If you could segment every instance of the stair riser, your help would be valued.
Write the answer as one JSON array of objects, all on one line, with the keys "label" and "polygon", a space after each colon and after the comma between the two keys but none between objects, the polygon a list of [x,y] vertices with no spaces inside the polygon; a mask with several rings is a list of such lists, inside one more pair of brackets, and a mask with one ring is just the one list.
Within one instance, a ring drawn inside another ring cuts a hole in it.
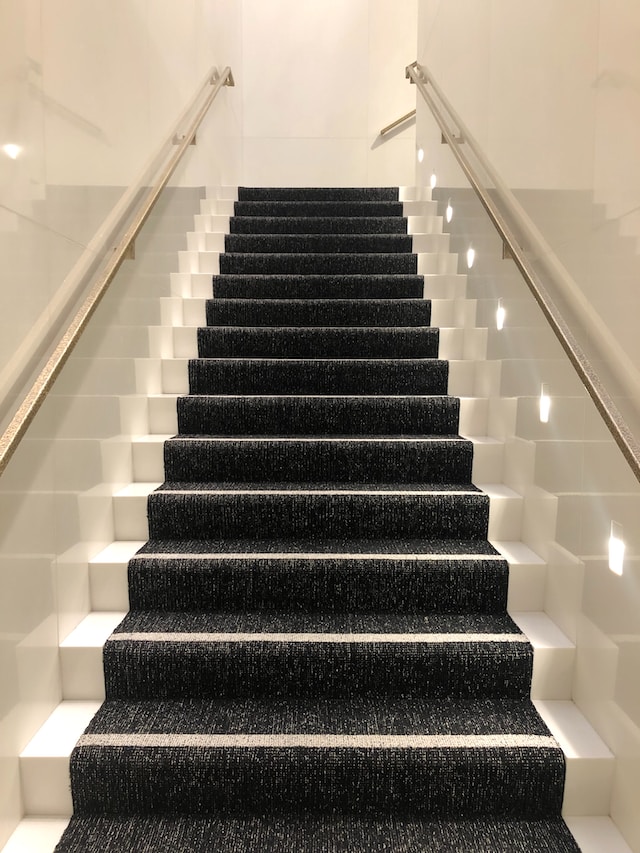
[{"label": "stair riser", "polygon": [[261,201],[238,201],[233,204],[233,215],[237,217],[253,216],[266,217],[334,217],[341,218],[346,216],[379,217],[404,217],[404,206],[402,202],[396,201],[357,201],[353,202],[327,201],[283,201],[279,202]]},{"label": "stair riser", "polygon": [[305,275],[323,274],[334,275],[365,274],[400,274],[415,275],[418,271],[417,255],[401,253],[349,254],[306,254],[249,253],[245,254],[224,254],[219,257],[219,273],[224,274],[244,275],[259,274],[277,275],[282,274]]},{"label": "stair riser", "polygon": [[320,203],[328,202],[344,204],[359,203],[374,203],[378,201],[394,202],[400,199],[400,190],[396,187],[346,187],[342,188],[330,187],[238,187],[236,199],[240,202],[247,202],[251,201],[277,204],[283,202],[303,202]]},{"label": "stair riser", "polygon": [[206,302],[206,321],[209,326],[316,326],[429,326],[431,317],[431,303],[424,300],[315,300],[217,299]]},{"label": "stair riser", "polygon": [[273,329],[253,328],[228,328],[223,326],[197,329],[198,354],[200,358],[226,358],[230,357],[291,359],[298,358],[384,358],[437,358],[439,345],[439,330],[430,328],[418,329],[334,329],[330,328],[308,329],[284,328]]},{"label": "stair riser", "polygon": [[361,613],[366,612],[428,613],[501,612],[506,606],[508,565],[500,560],[478,560],[451,561],[363,559],[249,559],[134,559],[128,568],[131,610],[240,611],[279,610],[285,600],[293,612]]},{"label": "stair riser", "polygon": [[109,640],[104,649],[106,695],[109,700],[141,700],[208,698],[337,698],[402,696],[441,699],[472,699],[481,683],[483,696],[525,699],[528,695],[532,668],[531,651],[525,643],[436,644],[404,643],[364,642],[327,643],[305,642],[224,642],[180,643]]},{"label": "stair riser", "polygon": [[184,440],[176,439],[165,443],[165,480],[179,482],[326,482],[357,483],[469,483],[471,479],[473,447],[470,442],[455,441],[427,442],[294,442],[271,442]]},{"label": "stair riser", "polygon": [[370,278],[356,274],[350,275],[336,275],[325,278],[311,274],[306,276],[286,275],[271,276],[258,274],[248,275],[218,275],[213,277],[213,296],[220,299],[227,298],[299,299],[312,298],[343,299],[367,298],[372,299],[422,299],[424,290],[424,282],[421,276],[415,275],[410,277],[381,275]]},{"label": "stair riser", "polygon": [[150,538],[175,540],[259,537],[268,539],[289,538],[315,539],[319,538],[348,539],[357,537],[377,539],[381,537],[438,539],[443,538],[477,539],[486,538],[488,526],[489,502],[485,495],[474,494],[464,497],[454,494],[430,496],[339,494],[296,495],[291,493],[271,494],[237,494],[153,492],[148,499]]},{"label": "stair riser", "polygon": [[[537,817],[560,812],[564,766],[558,749],[455,750],[241,749],[194,750],[175,748],[121,749],[84,747],[72,756],[72,774],[83,783],[73,785],[74,808],[81,814],[115,814],[158,813],[225,814],[249,807],[257,813],[281,813],[290,810],[332,811],[373,815],[400,812],[433,817],[514,814],[524,817]],[[483,778],[482,786],[463,781]]]},{"label": "stair riser", "polygon": [[324,253],[411,253],[413,246],[412,236],[398,234],[388,235],[372,235],[350,234],[346,235],[326,234],[273,235],[267,234],[230,234],[225,237],[225,252],[230,253],[301,253],[309,254]]},{"label": "stair riser", "polygon": [[457,433],[460,403],[457,398],[441,396],[428,399],[371,398],[367,399],[330,397],[324,398],[233,398],[209,397],[193,398],[183,397],[178,400],[178,429],[182,434],[247,435],[449,435]]},{"label": "stair riser", "polygon": [[447,394],[449,363],[433,359],[392,361],[380,360],[352,360],[348,362],[338,360],[278,361],[239,359],[238,360],[190,360],[189,365],[189,389],[192,394],[438,394]]},{"label": "stair riser", "polygon": [[315,217],[242,216],[231,218],[229,222],[229,234],[323,234],[406,234],[408,223],[405,217],[367,217],[363,216],[325,217]]}]

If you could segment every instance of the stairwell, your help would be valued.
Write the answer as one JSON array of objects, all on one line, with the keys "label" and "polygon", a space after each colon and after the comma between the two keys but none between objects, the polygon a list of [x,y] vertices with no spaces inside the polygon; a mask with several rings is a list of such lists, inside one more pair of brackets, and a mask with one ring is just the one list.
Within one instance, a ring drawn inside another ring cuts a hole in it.
[{"label": "stairwell", "polygon": [[[519,541],[524,498],[501,482],[504,443],[488,426],[514,419],[512,401],[500,399],[500,364],[486,359],[486,339],[428,189],[377,193],[282,192],[275,209],[273,191],[242,191],[231,237],[225,239],[233,198],[205,199],[162,306],[163,324],[151,332],[158,358],[146,366],[149,412],[150,434],[131,441],[134,482],[113,494],[115,541],[88,563],[92,612],[65,637],[60,650],[64,702],[24,753],[21,765],[28,814],[70,814],[69,755],[95,711],[99,712],[70,761],[77,816],[59,849],[300,849],[578,850],[558,815],[575,816],[605,815],[613,758],[569,702],[573,646],[540,610],[545,580],[544,561]],[[43,742],[58,741],[60,755],[42,756]]]}]

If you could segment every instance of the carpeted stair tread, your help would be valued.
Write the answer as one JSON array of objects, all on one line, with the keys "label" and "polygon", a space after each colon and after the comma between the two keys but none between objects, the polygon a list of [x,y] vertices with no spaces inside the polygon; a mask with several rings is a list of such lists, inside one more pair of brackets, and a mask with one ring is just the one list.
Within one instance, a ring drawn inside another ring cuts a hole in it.
[{"label": "carpeted stair tread", "polygon": [[[236,611],[280,611],[285,601],[289,612],[362,613],[500,613],[505,610],[508,580],[508,563],[495,555],[471,555],[463,542],[455,555],[403,552],[399,542],[391,553],[363,551],[349,554],[295,551],[282,542],[283,551],[274,555],[268,547],[262,553],[258,542],[242,542],[234,552],[232,542],[151,542],[128,563],[130,607],[135,610]],[[248,543],[256,550],[246,551]]]},{"label": "carpeted stair tread", "polygon": [[312,253],[245,252],[221,254],[219,259],[220,273],[240,275],[253,274],[286,275],[284,274],[303,275],[325,274],[332,275],[366,274],[373,273],[416,275],[417,271],[417,255],[404,252],[385,252],[351,253],[344,252]]},{"label": "carpeted stair tread", "polygon": [[228,481],[302,481],[357,482],[366,483],[395,481],[405,483],[427,482],[434,483],[469,483],[472,479],[473,443],[458,436],[414,439],[402,438],[391,439],[287,438],[219,438],[199,436],[180,436],[164,443],[165,474],[168,481],[208,481],[213,482]]},{"label": "carpeted stair tread", "polygon": [[191,394],[338,394],[430,394],[445,395],[448,388],[448,362],[434,358],[378,359],[339,358],[293,359],[212,358],[208,359],[190,359],[189,364],[189,386]]},{"label": "carpeted stair tread", "polygon": [[425,396],[401,396],[394,387],[391,395],[368,396],[364,394],[344,396],[329,394],[321,396],[275,396],[272,388],[270,396],[254,396],[238,395],[230,396],[198,395],[179,397],[177,402],[179,431],[184,434],[253,435],[413,435],[447,435],[457,433],[460,399],[444,394]]},{"label": "carpeted stair tread", "polygon": [[258,327],[281,326],[335,327],[348,326],[388,327],[397,326],[430,326],[431,304],[429,300],[417,299],[297,299],[229,299],[209,299],[206,306],[207,326],[250,326]]},{"label": "carpeted stair tread", "polygon": [[307,253],[316,254],[395,253],[412,253],[413,237],[406,234],[343,234],[327,233],[329,234],[228,234],[225,238],[225,253],[257,253],[274,254]]},{"label": "carpeted stair tread", "polygon": [[286,187],[238,187],[238,201],[245,201],[294,201],[301,200],[340,201],[345,202],[383,200],[392,201],[399,199],[399,191],[397,187]]},{"label": "carpeted stair tread", "polygon": [[198,352],[200,358],[242,357],[247,358],[329,358],[334,359],[357,358],[437,358],[439,349],[439,330],[431,327],[380,327],[376,328],[360,327],[269,327],[209,326],[199,328],[197,336]]},{"label": "carpeted stair tread", "polygon": [[418,275],[396,274],[386,274],[364,275],[358,274],[316,275],[312,274],[304,275],[285,274],[271,275],[255,274],[236,274],[214,275],[212,279],[213,285],[212,291],[215,298],[275,298],[279,299],[292,298],[315,298],[340,299],[368,298],[421,299],[424,291],[424,278]]},{"label": "carpeted stair tread", "polygon": [[230,218],[229,227],[230,234],[399,234],[407,234],[407,219],[400,216],[333,216],[325,217],[321,216],[295,217],[275,216],[234,216]]},{"label": "carpeted stair tread", "polygon": [[395,851],[406,853],[498,853],[578,853],[578,848],[563,821],[558,818],[531,820],[512,819],[430,820],[398,816],[378,817],[305,815],[301,816],[193,817],[73,817],[63,841],[56,849],[56,853],[84,853],[88,850],[99,850],[104,853],[165,853],[169,850],[185,853],[338,853],[389,853]]}]

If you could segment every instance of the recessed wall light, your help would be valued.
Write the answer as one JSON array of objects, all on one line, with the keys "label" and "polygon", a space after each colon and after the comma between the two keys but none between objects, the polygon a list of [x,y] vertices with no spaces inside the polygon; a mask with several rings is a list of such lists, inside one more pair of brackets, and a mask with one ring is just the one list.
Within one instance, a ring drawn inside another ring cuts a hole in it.
[{"label": "recessed wall light", "polygon": [[3,151],[11,160],[16,160],[21,153],[23,149],[20,145],[13,143],[7,143],[2,146]]},{"label": "recessed wall light", "polygon": [[612,520],[610,528],[609,547],[608,546],[609,558],[608,564],[610,571],[622,576],[624,563],[625,545],[623,537],[623,529],[621,524]]},{"label": "recessed wall light", "polygon": [[551,403],[551,399],[548,393],[547,385],[542,383],[539,402],[539,417],[541,423],[548,423],[550,414]]},{"label": "recessed wall light", "polygon": [[447,204],[446,212],[445,215],[447,223],[451,223],[453,216],[453,208],[451,203],[451,199],[449,197]]},{"label": "recessed wall light", "polygon": [[466,256],[466,260],[468,269],[472,268],[475,261],[475,249],[470,245],[467,251]]},{"label": "recessed wall light", "polygon": [[497,308],[496,313],[496,326],[498,330],[502,330],[504,327],[504,323],[506,315],[506,311],[502,303],[502,299],[499,299]]}]

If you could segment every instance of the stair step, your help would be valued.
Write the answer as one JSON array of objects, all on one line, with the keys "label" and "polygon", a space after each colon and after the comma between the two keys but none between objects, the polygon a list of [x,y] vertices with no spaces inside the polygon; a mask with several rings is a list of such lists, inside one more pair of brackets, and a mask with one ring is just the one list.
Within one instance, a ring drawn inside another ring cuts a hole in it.
[{"label": "stair step", "polygon": [[369,358],[391,359],[438,358],[439,330],[427,327],[343,327],[339,328],[329,327],[301,328],[289,326],[274,328],[227,326],[208,326],[197,329],[198,357],[203,358],[239,358],[298,359],[319,358],[328,359]]},{"label": "stair step", "polygon": [[407,234],[407,219],[396,216],[369,216],[316,217],[248,216],[233,216],[229,222],[229,233],[234,234],[387,234],[395,233]]},{"label": "stair step", "polygon": [[[58,707],[21,754],[20,763],[23,778],[25,810],[28,815],[67,816],[71,814],[69,763],[71,752],[93,716],[100,706],[100,702],[76,702],[64,701]],[[614,764],[613,756],[573,703],[567,701],[549,702],[536,701],[536,707],[567,755],[567,771],[563,812],[565,816],[606,815],[608,811],[608,795],[604,806],[602,801],[610,786]],[[584,796],[592,786],[598,792],[596,796]]]},{"label": "stair step", "polygon": [[[127,583],[127,563],[144,544],[143,540],[114,542],[92,559],[89,564],[92,610],[109,611],[126,611],[129,607],[129,593]],[[520,542],[497,541],[493,543],[509,563],[508,607],[510,612],[543,610],[546,572],[546,563],[529,548]],[[304,565],[314,565],[314,576],[319,576],[325,589],[332,590],[338,582],[343,595],[349,594],[340,578],[341,567],[345,559],[356,561],[354,578],[370,571],[369,566],[377,567],[383,555],[368,558],[357,552],[339,555],[343,547],[327,570],[327,554],[316,554],[314,564],[306,556]],[[211,583],[196,562],[195,568],[189,569],[190,578],[182,609],[189,609],[192,594],[198,600],[215,602],[211,606],[220,607],[220,599],[211,596],[239,594],[235,580],[224,581],[233,585],[232,591],[217,593],[227,587]],[[284,560],[296,561],[296,552],[283,548],[282,553],[263,554],[255,558],[264,568],[267,577],[266,588],[256,585],[254,595],[277,595],[273,571],[281,584]],[[169,575],[164,577],[162,589],[158,589],[150,609],[167,609],[180,593],[172,588]],[[415,552],[401,553],[397,556],[405,571],[411,568],[411,562],[417,559]],[[147,571],[156,571],[148,566],[166,566],[166,558],[161,556],[155,562],[146,557]],[[178,553],[176,559],[178,580],[188,567]],[[455,597],[461,590],[451,582],[446,583],[447,591]],[[229,567],[226,571],[234,571],[237,563],[232,556],[225,559]],[[337,608],[339,599],[334,591],[326,593]],[[424,599],[416,595],[416,588],[411,588],[417,608]],[[394,600],[392,590],[384,593],[390,603]],[[292,586],[287,586],[287,597],[292,598]],[[356,594],[360,607],[364,605],[362,596]],[[447,606],[453,610],[460,606],[449,602]],[[483,601],[477,591],[472,599]],[[212,554],[209,559],[218,560],[220,555]],[[357,569],[358,564],[363,564],[368,568]],[[355,581],[358,590],[362,585]]]},{"label": "stair step", "polygon": [[[163,619],[159,610],[144,619],[140,611],[127,616],[124,612],[90,613],[60,646],[63,693],[65,700],[104,699],[103,649],[112,632],[125,619],[122,630],[133,636],[129,644],[134,652],[137,643],[141,645],[142,652],[135,652],[136,666],[144,666],[145,650],[156,649],[159,657],[149,663],[152,668],[143,679],[142,690],[152,690],[148,698],[156,694],[170,696],[171,678],[184,679],[191,666],[217,666],[217,676],[211,675],[210,683],[216,685],[217,695],[222,695],[223,672],[229,665],[234,676],[240,678],[233,690],[243,690],[242,669],[249,648],[271,647],[265,666],[274,667],[278,645],[285,650],[288,645],[295,650],[282,659],[283,670],[277,678],[272,671],[263,689],[284,689],[288,672],[295,671],[294,679],[303,679],[304,660],[312,661],[321,653],[323,665],[332,667],[334,671],[323,680],[323,690],[332,682],[339,683],[337,672],[345,663],[340,647],[348,648],[350,667],[360,654],[364,662],[370,653],[379,654],[380,644],[387,647],[386,654],[401,656],[386,672],[402,672],[402,680],[407,678],[408,668],[418,665],[423,656],[432,668],[439,657],[432,651],[445,648],[428,640],[434,633],[425,633],[426,627],[436,631],[442,618],[421,616],[385,617],[363,614],[359,619],[362,628],[354,629],[355,617],[350,617],[348,634],[338,630],[348,617],[340,614],[325,617],[322,632],[316,618],[303,613],[255,615],[249,623],[241,615],[173,614],[168,611]],[[513,613],[512,618],[533,646],[533,668],[532,697],[543,701],[568,699],[567,672],[573,664],[574,646],[543,613]],[[459,631],[462,624],[471,624],[474,633],[465,638],[460,647],[466,659],[473,642],[479,643],[478,649],[498,649],[497,640],[484,646],[480,625],[487,622],[487,617],[450,617],[446,620]],[[128,653],[123,642],[109,643],[112,648],[106,659],[106,666],[125,666],[122,656]],[[140,560],[144,570],[137,583],[160,573],[157,560]],[[110,698],[117,698],[113,691],[126,689],[127,682],[114,681]],[[191,574],[186,555],[173,563]],[[180,654],[180,647],[188,650],[188,659],[181,663],[172,656]],[[231,568],[232,560],[217,558],[213,564],[219,569],[226,564]],[[261,560],[268,573],[277,560]],[[204,566],[192,557],[191,561],[200,571],[201,580]],[[226,650],[216,664],[216,646]],[[429,681],[425,680],[420,686],[421,695],[425,696]],[[455,665],[454,655],[449,676],[453,684]],[[145,625],[142,631],[127,626],[131,623]],[[314,627],[310,630],[300,630],[311,620]],[[473,691],[475,682],[471,677],[466,687]],[[386,681],[385,689],[393,691],[392,681]],[[268,625],[269,629],[259,630],[258,624]],[[317,678],[318,664],[314,664],[314,678]],[[239,649],[240,658],[229,651]],[[253,679],[248,689],[257,689]],[[132,689],[142,689],[134,681]],[[157,566],[149,573],[148,564]],[[152,683],[154,677],[158,680],[155,689]],[[162,580],[166,587],[167,573]],[[155,604],[164,603],[156,597]],[[128,678],[136,678],[132,671]],[[406,634],[399,633],[401,626]]]},{"label": "stair step", "polygon": [[350,614],[319,615],[283,613],[227,614],[136,611],[128,614],[103,647],[107,697],[111,700],[141,700],[216,698],[259,700],[314,698],[319,701],[370,697],[382,705],[385,698],[392,702],[394,698],[470,699],[475,694],[477,681],[483,682],[483,696],[521,698],[528,696],[532,662],[530,646],[511,620],[503,614],[482,615]]},{"label": "stair step", "polygon": [[288,359],[213,358],[209,359],[194,359],[189,362],[189,387],[192,394],[364,394],[447,394],[448,363],[437,359],[365,359],[350,358],[334,359]]},{"label": "stair step", "polygon": [[[149,510],[156,522],[172,511],[173,500],[177,499],[189,520],[184,527],[186,539],[190,534],[202,539],[207,524],[217,521],[207,513],[230,512],[247,512],[241,517],[225,519],[236,532],[228,532],[232,538],[242,536],[243,524],[257,524],[260,517],[266,518],[267,512],[276,512],[282,523],[286,522],[286,513],[297,513],[310,499],[320,512],[355,513],[363,527],[360,535],[367,536],[366,530],[384,532],[384,524],[402,525],[400,535],[414,536],[420,534],[408,532],[412,525],[420,526],[419,511],[425,511],[431,500],[424,489],[418,493],[405,488],[385,492],[376,497],[371,489],[350,495],[342,490],[326,490],[315,495],[300,488],[295,495],[289,486],[285,489],[274,488],[264,491],[221,488],[216,483],[210,491],[199,486],[177,490],[172,497],[170,491],[154,492],[160,483],[134,483],[113,495],[115,531],[117,539],[136,540],[148,538],[147,501],[152,493]],[[521,495],[501,484],[480,484],[479,489],[491,499],[481,514],[488,517],[488,537],[493,540],[518,540],[520,536],[523,500]],[[443,513],[456,504],[456,497],[464,496],[469,523],[484,502],[483,494],[451,492],[437,500],[438,516],[433,518],[434,525],[422,534],[434,539],[435,532],[447,529]],[[303,517],[295,519],[292,515],[288,522],[299,532],[292,535],[304,537],[308,534],[299,526],[305,524]],[[325,529],[323,515],[317,517],[316,535]],[[264,501],[264,514],[260,509],[260,500]],[[198,521],[197,513],[206,513]]]},{"label": "stair step", "polygon": [[[350,544],[351,550],[344,554],[345,543],[324,543],[325,551],[314,550],[295,542],[282,542],[279,552],[268,542],[189,543],[189,552],[184,553],[184,543],[151,542],[134,561],[131,578],[132,604],[138,609],[164,610],[169,609],[233,609],[248,603],[254,609],[277,609],[280,593],[299,611],[367,611],[378,609],[383,601],[385,610],[431,611],[439,607],[448,612],[459,612],[471,606],[486,612],[504,607],[504,590],[500,578],[504,576],[504,564],[495,551],[475,543],[456,543],[455,549],[438,543],[389,542],[377,541]],[[139,541],[113,543],[93,558],[89,565],[93,610],[126,610],[130,606],[127,579],[128,562],[145,543]]]},{"label": "stair step", "polygon": [[[272,392],[267,396],[253,395],[198,395],[178,398],[178,418],[174,432],[187,434],[250,435],[393,435],[456,434],[461,401],[445,395],[423,396],[379,395],[374,396],[329,394],[309,396],[297,395],[278,396]],[[158,423],[169,420],[164,410],[171,404],[167,398],[153,398]],[[162,431],[171,433],[173,427]]]},{"label": "stair step", "polygon": [[[138,482],[166,480],[164,464],[164,442],[173,436],[176,432],[169,434],[155,434],[134,438],[132,443],[133,479]],[[501,440],[485,437],[467,436],[473,445],[473,460],[471,482],[500,482],[502,475],[502,460],[504,444]],[[269,437],[262,437],[259,441],[268,442]],[[403,441],[403,437],[395,437],[394,441]],[[283,441],[290,441],[294,439],[279,439]]]},{"label": "stair step", "polygon": [[387,326],[430,326],[431,302],[421,299],[321,299],[238,299],[208,299],[206,307],[206,323],[211,326],[256,326],[260,327],[279,326]]},{"label": "stair step", "polygon": [[347,438],[221,438],[190,436],[180,436],[168,441],[164,447],[165,477],[168,481],[183,482],[348,482],[383,483],[395,480],[404,483],[470,483],[473,449],[471,443],[455,436],[445,437],[365,439]]},{"label": "stair step", "polygon": [[226,254],[261,253],[269,254],[274,253],[286,254],[301,253],[312,255],[337,253],[349,256],[359,253],[412,253],[413,238],[406,234],[332,234],[230,234],[226,236],[224,243]]},{"label": "stair step", "polygon": [[355,274],[351,275],[294,275],[290,274],[274,276],[253,273],[249,275],[235,274],[217,275],[213,277],[213,289],[206,295],[221,299],[225,298],[298,299],[310,298],[337,299],[349,298],[388,299],[423,299],[424,283],[422,276],[416,275],[402,275],[380,274],[369,276]]},{"label": "stair step", "polygon": [[[390,530],[398,537],[434,539],[445,538],[478,539],[486,537],[489,518],[489,502],[487,497],[471,487],[429,486],[400,489],[396,486],[364,488],[349,484],[343,488],[326,485],[287,484],[285,488],[276,484],[269,488],[247,484],[225,487],[215,485],[166,483],[148,496],[149,531],[152,538],[185,539],[240,538],[247,536],[277,539],[297,538],[304,539],[354,537],[369,538],[388,537]],[[119,509],[116,505],[116,530]],[[118,538],[141,538],[129,535]]]},{"label": "stair step", "polygon": [[112,543],[95,555],[89,562],[90,603],[93,611],[119,611],[126,612],[129,608],[129,594],[127,580],[127,570],[128,562],[141,547],[145,544],[145,540],[120,540]]},{"label": "stair step", "polygon": [[[368,815],[391,814],[400,807],[416,816],[472,817],[480,811],[490,817],[516,812],[523,818],[544,817],[560,811],[564,770],[563,755],[528,702],[504,702],[487,717],[488,706],[481,702],[430,703],[426,701],[378,703],[374,700],[319,701],[300,699],[262,703],[218,700],[158,703],[157,715],[142,702],[106,702],[71,755],[74,800],[79,813],[142,814],[227,814],[236,811],[239,797],[249,797],[255,813],[312,812]],[[270,785],[264,786],[263,769],[269,770]],[[484,779],[481,786],[474,784],[477,777]],[[166,784],[158,784],[158,771]]]},{"label": "stair step", "polygon": [[216,265],[213,260],[214,253],[200,252],[199,257],[198,271],[215,273],[217,267],[221,274],[314,275],[320,274],[339,275],[380,273],[385,274],[404,274],[411,275],[423,271],[418,269],[418,256],[410,253],[315,253],[310,255],[301,253],[240,253],[220,255]]}]

